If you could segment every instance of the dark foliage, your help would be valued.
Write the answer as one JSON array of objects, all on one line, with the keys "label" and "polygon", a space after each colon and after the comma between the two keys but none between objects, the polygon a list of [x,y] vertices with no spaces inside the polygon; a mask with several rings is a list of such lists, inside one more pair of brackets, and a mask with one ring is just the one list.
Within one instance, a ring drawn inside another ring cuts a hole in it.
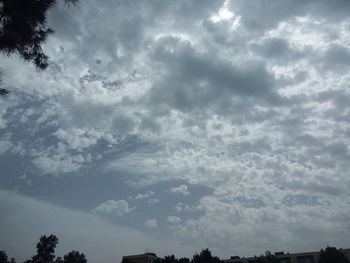
[{"label": "dark foliage", "polygon": [[[48,64],[48,57],[43,52],[41,46],[49,34],[53,33],[53,30],[47,24],[47,11],[55,4],[57,0],[0,0],[0,51],[8,55],[15,53],[19,54],[24,60],[33,62],[39,69],[45,69]],[[77,0],[65,0],[66,3],[77,3]]]},{"label": "dark foliage", "polygon": [[[45,236],[46,235],[42,236],[37,244],[37,253],[30,259],[24,262],[25,263],[87,263],[87,261],[84,254],[74,250],[65,255],[64,254],[63,260],[60,256],[55,259],[55,249],[58,242],[58,240],[56,236],[55,235]],[[4,262],[0,261],[0,263],[7,263],[5,262]],[[11,263],[16,263],[14,262],[8,262]]]},{"label": "dark foliage", "polygon": [[48,57],[42,52],[41,45],[45,40],[49,34],[53,33],[53,30],[46,25],[46,13],[49,8],[53,6],[54,0],[39,1],[33,0],[2,0],[1,17],[0,46],[0,50],[6,54],[9,55],[13,53],[18,53],[25,61],[33,61],[38,68],[45,69],[48,64]]},{"label": "dark foliage", "polygon": [[[53,29],[47,25],[47,12],[58,0],[0,0],[0,52],[6,54],[6,55],[17,54],[26,61],[32,62],[40,69],[45,69],[48,65],[48,57],[42,50],[42,45],[49,35],[53,33]],[[65,0],[65,3],[70,4],[77,4],[78,0]],[[9,92],[5,89],[0,89],[0,95],[5,95]]]},{"label": "dark foliage", "polygon": [[87,261],[84,254],[79,252],[80,251],[75,251],[73,250],[64,256],[63,263],[87,263]]},{"label": "dark foliage", "polygon": [[337,263],[349,263],[349,261],[346,257],[341,251],[334,247],[330,247],[328,246],[324,251],[323,248],[320,252],[318,263],[330,263],[328,262]]},{"label": "dark foliage", "polygon": [[55,255],[54,255],[56,244],[57,246],[58,241],[57,237],[54,235],[47,236],[46,235],[42,236],[41,237],[36,247],[37,247],[37,254],[35,255],[30,259],[24,262],[27,263],[54,263]]},{"label": "dark foliage", "polygon": [[[158,259],[153,260],[153,263],[163,263],[164,260],[160,258],[156,258]],[[123,257],[122,263],[128,263],[129,261],[125,258]]]},{"label": "dark foliage", "polygon": [[5,251],[0,251],[0,263],[16,263],[14,258],[11,258],[9,262],[8,257]]},{"label": "dark foliage", "polygon": [[178,259],[173,255],[169,256],[165,256],[164,259],[163,263],[178,263]]},{"label": "dark foliage", "polygon": [[179,258],[178,262],[181,263],[190,263],[190,262],[189,258]]},{"label": "dark foliage", "polygon": [[200,254],[196,254],[193,256],[192,263],[219,263],[221,262],[219,258],[217,257],[213,257],[210,250],[208,248],[203,250],[202,250]]}]

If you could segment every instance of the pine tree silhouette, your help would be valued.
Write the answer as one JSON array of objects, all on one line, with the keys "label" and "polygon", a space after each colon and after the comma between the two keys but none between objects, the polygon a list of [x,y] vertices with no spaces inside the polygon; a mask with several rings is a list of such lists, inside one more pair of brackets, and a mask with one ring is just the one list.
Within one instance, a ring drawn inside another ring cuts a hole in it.
[{"label": "pine tree silhouette", "polygon": [[[41,46],[50,34],[51,34],[55,31],[47,25],[47,11],[58,2],[56,0],[0,0],[0,52],[6,54],[6,55],[17,54],[26,61],[32,62],[40,69],[45,69],[48,65],[48,56],[43,51]],[[63,0],[68,4],[77,4],[78,0]],[[8,91],[2,88],[0,91],[0,95],[6,95]]]}]

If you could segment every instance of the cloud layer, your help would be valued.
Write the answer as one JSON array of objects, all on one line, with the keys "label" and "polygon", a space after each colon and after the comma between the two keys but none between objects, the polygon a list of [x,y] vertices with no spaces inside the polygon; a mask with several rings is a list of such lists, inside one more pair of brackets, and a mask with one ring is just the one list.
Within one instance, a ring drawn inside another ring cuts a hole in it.
[{"label": "cloud layer", "polygon": [[[11,190],[72,209],[77,208],[100,217],[108,224],[120,225],[153,235],[155,240],[165,235],[176,242],[193,245],[197,250],[210,246],[221,257],[258,254],[268,250],[316,250],[328,244],[345,247],[349,244],[350,166],[350,119],[348,82],[350,61],[349,36],[350,21],[348,17],[350,6],[347,0],[269,1],[242,0],[222,1],[106,1],[102,4],[89,0],[80,3],[78,8],[54,7],[49,20],[56,31],[43,48],[52,60],[48,70],[41,72],[13,57],[5,57],[0,61],[5,73],[5,84],[13,94],[0,102],[0,160],[2,168],[2,189]],[[180,254],[182,250],[170,252]]]}]

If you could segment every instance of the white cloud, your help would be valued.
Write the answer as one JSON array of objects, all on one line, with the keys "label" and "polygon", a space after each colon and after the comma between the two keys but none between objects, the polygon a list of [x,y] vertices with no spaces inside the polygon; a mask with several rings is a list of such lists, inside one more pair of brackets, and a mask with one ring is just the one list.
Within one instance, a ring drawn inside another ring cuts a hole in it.
[{"label": "white cloud", "polygon": [[173,206],[173,208],[174,210],[179,213],[182,212],[193,212],[197,209],[196,207],[192,207],[186,204],[180,202]]},{"label": "white cloud", "polygon": [[211,18],[211,20],[215,23],[225,20],[229,20],[233,18],[234,17],[234,13],[233,13],[225,6],[219,10],[217,14],[213,15]]},{"label": "white cloud", "polygon": [[[330,215],[334,213],[338,213],[343,214],[339,211],[333,210],[332,206],[301,206],[289,207],[278,205],[273,205],[260,208],[244,208],[238,203],[220,201],[214,196],[206,197],[201,200],[201,208],[204,214],[197,219],[186,220],[183,224],[172,225],[173,234],[182,240],[187,243],[194,243],[198,246],[209,247],[217,247],[218,242],[225,239],[227,246],[219,246],[225,251],[229,251],[234,246],[237,251],[244,255],[252,255],[255,253],[261,253],[268,248],[274,251],[279,251],[287,248],[291,251],[297,251],[302,246],[307,250],[312,250],[318,247],[324,247],[329,243],[341,245],[347,239],[346,234],[340,234],[344,229],[349,230],[345,217],[335,225],[326,218],[321,215],[325,214]],[[250,246],[242,245],[249,242]]]},{"label": "white cloud", "polygon": [[147,200],[147,203],[150,205],[154,205],[161,201],[157,198],[151,198],[155,193],[153,191],[149,191],[143,194],[140,194],[136,195],[134,199],[137,200]]},{"label": "white cloud", "polygon": [[82,160],[80,155],[72,158],[62,157],[56,156],[52,157],[40,156],[42,157],[38,157],[33,160],[33,164],[37,167],[42,174],[56,174],[56,175],[73,172],[77,170],[82,166],[80,164]]},{"label": "white cloud", "polygon": [[151,205],[154,205],[160,202],[160,200],[156,198],[151,198],[147,200],[147,203]]},{"label": "white cloud", "polygon": [[150,219],[145,221],[145,226],[149,228],[154,229],[158,227],[158,224],[156,219]]},{"label": "white cloud", "polygon": [[191,194],[190,193],[188,190],[188,186],[186,185],[181,185],[177,187],[172,187],[170,190],[170,192],[184,195],[186,196]]},{"label": "white cloud", "polygon": [[59,139],[66,142],[72,149],[79,150],[90,147],[90,146],[95,145],[100,138],[102,136],[95,130],[84,129],[78,128],[74,128],[70,130],[65,130],[61,129],[57,130],[54,135]]},{"label": "white cloud", "polygon": [[154,195],[154,192],[152,191],[147,191],[149,192],[142,194],[137,194],[139,195],[135,196],[135,200],[142,200],[147,199]]},{"label": "white cloud", "polygon": [[123,200],[116,200],[118,201],[113,200],[109,200],[99,205],[91,211],[94,213],[98,214],[117,215],[121,216],[122,215],[127,214],[136,209],[136,207],[132,207],[130,208],[127,202],[127,201]]},{"label": "white cloud", "polygon": [[173,207],[176,212],[181,212],[183,209],[182,204],[175,204],[177,205],[173,205],[175,206]]},{"label": "white cloud", "polygon": [[167,222],[174,224],[177,224],[181,222],[182,221],[181,218],[180,218],[176,216],[168,216],[167,218]]}]

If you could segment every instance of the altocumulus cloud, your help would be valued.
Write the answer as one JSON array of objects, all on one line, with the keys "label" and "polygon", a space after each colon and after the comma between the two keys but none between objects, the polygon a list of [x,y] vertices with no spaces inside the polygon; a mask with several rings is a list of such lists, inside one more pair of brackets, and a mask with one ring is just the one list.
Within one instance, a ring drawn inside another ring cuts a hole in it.
[{"label": "altocumulus cloud", "polygon": [[[51,11],[49,22],[57,30],[44,47],[52,62],[44,73],[12,57],[2,57],[0,63],[5,73],[4,84],[12,91],[11,96],[0,100],[0,139],[1,189],[18,192],[5,195],[15,198],[23,198],[39,211],[47,206],[53,211],[79,209],[86,216],[98,221],[99,226],[133,229],[139,233],[152,233],[155,241],[166,235],[173,241],[191,245],[197,249],[209,247],[220,256],[260,254],[267,250],[313,250],[329,244],[345,247],[349,244],[350,171],[349,82],[350,50],[349,46],[350,4],[348,0],[283,0],[279,1],[247,0],[215,1],[207,0],[153,1],[97,1],[87,0],[68,10],[61,4]],[[22,231],[33,240],[41,234],[30,227],[25,229],[16,228],[16,236]],[[46,202],[44,206],[37,206],[33,200],[20,194]],[[9,238],[8,233],[0,237],[1,245]],[[1,198],[1,205],[12,204],[9,199]],[[23,216],[32,215],[30,209],[23,209]],[[180,255],[184,250],[177,247],[172,253]],[[121,240],[130,234],[126,231],[118,235]],[[135,253],[122,247],[120,254]],[[155,242],[155,251],[160,246],[162,242]],[[75,228],[67,224],[65,232]]]},{"label": "altocumulus cloud", "polygon": [[145,226],[149,228],[154,229],[158,227],[158,224],[156,219],[150,219],[145,221]]},{"label": "altocumulus cloud", "polygon": [[112,214],[121,215],[129,213],[132,211],[136,209],[136,207],[132,207],[130,208],[127,201],[123,200],[116,200],[118,201],[113,200],[109,200],[105,202],[97,206],[97,207],[92,210],[93,213],[100,214],[105,214],[114,215]]},{"label": "altocumulus cloud", "polygon": [[176,216],[168,216],[167,218],[167,222],[174,224],[180,223],[181,222],[181,218],[180,218]]},{"label": "altocumulus cloud", "polygon": [[172,187],[170,190],[171,193],[176,193],[180,194],[185,195],[185,196],[190,195],[190,191],[188,190],[188,186],[186,185],[181,185],[177,187]]}]

